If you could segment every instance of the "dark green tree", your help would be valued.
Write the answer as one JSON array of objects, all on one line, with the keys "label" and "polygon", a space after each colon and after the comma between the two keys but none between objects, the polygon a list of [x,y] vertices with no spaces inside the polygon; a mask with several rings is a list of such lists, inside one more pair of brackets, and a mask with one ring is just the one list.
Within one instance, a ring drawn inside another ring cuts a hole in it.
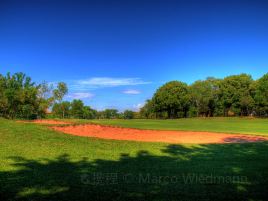
[{"label": "dark green tree", "polygon": [[156,118],[156,113],[155,113],[152,100],[146,100],[146,102],[144,106],[140,109],[139,113],[140,115],[139,114],[140,118],[142,118],[151,119]]},{"label": "dark green tree", "polygon": [[267,116],[268,114],[268,73],[265,74],[265,75],[258,80],[256,82],[255,89],[256,87],[254,99],[255,101],[256,107],[256,111],[259,116]]},{"label": "dark green tree", "polygon": [[99,114],[101,114],[101,118],[109,119],[113,119],[118,118],[119,114],[117,109],[106,109]]},{"label": "dark green tree", "polygon": [[10,118],[36,118],[37,116],[38,107],[37,96],[38,90],[34,82],[31,81],[31,78],[22,73],[16,73],[12,76],[9,72],[6,77],[2,78],[2,83],[4,80],[4,90],[2,94],[3,96],[3,101],[0,101],[5,103],[6,110],[4,113],[5,117]]},{"label": "dark green tree", "polygon": [[86,119],[93,119],[97,117],[97,111],[93,109],[89,106],[84,106],[83,109],[83,118]]},{"label": "dark green tree", "polygon": [[197,114],[197,116],[206,116],[206,117],[215,115],[214,114],[214,113],[218,99],[219,89],[219,80],[214,78],[207,78],[207,79],[203,81],[201,80],[194,82],[190,87],[191,98],[192,104],[196,108]]},{"label": "dark green tree", "polygon": [[134,112],[130,110],[125,110],[123,113],[123,118],[126,119],[133,119],[134,117]]},{"label": "dark green tree", "polygon": [[251,87],[253,83],[253,80],[250,75],[244,74],[239,74],[241,75],[237,75],[229,76],[223,79],[220,85],[220,98],[223,105],[224,113],[225,117],[226,115],[227,117],[229,112],[233,112],[237,115],[245,115],[245,116],[250,114],[254,105],[254,100],[252,96],[253,92],[252,88]]},{"label": "dark green tree", "polygon": [[190,103],[190,97],[189,90],[187,84],[182,82],[176,81],[172,81],[165,84],[157,90],[152,99],[153,109],[154,111],[158,113],[162,113],[166,112],[168,118],[187,117],[187,113],[189,109]]},{"label": "dark green tree", "polygon": [[5,117],[7,116],[8,108],[8,100],[6,96],[5,95],[6,86],[5,85],[6,81],[5,77],[0,74],[0,116]]},{"label": "dark green tree", "polygon": [[84,111],[84,104],[82,100],[78,99],[74,99],[71,103],[71,116],[74,118],[81,118],[81,120],[84,116],[83,117]]}]

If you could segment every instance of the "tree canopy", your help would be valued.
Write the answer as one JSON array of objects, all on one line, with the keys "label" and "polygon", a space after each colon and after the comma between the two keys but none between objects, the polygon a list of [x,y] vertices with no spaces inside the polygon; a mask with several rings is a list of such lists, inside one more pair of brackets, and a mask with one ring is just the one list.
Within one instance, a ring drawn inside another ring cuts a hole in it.
[{"label": "tree canopy", "polygon": [[12,76],[9,72],[6,76],[0,76],[0,115],[7,118],[28,118],[26,119],[35,118],[39,115],[43,115],[41,110],[39,109],[40,105],[39,103],[41,98],[38,95],[39,86],[32,82],[31,78],[22,73],[16,73]]},{"label": "tree canopy", "polygon": [[191,117],[201,116],[205,117],[218,116],[255,116],[268,117],[268,72],[257,80],[253,80],[251,76],[247,74],[233,75],[220,79],[210,77],[205,80],[199,80],[189,85],[179,81],[174,81],[168,82],[157,89],[152,98],[146,101],[145,105],[140,109],[139,113],[128,110],[120,112],[116,109],[106,109],[102,111],[95,110],[88,106],[81,100],[75,99],[70,102],[63,98],[68,92],[68,86],[63,82],[59,82],[55,87],[51,84],[44,82],[37,84],[23,73],[19,72],[12,75],[8,72],[5,76],[0,74],[0,117],[11,118],[32,119],[45,117],[48,111],[52,108],[52,115],[61,118],[82,118],[86,119],[103,118],[111,119],[120,118],[130,119],[135,118],[168,118]]},{"label": "tree canopy", "polygon": [[187,117],[186,116],[187,112],[189,108],[189,102],[190,98],[189,94],[189,90],[186,84],[182,82],[176,81],[172,81],[165,84],[157,90],[152,99],[153,110],[161,116],[164,113],[166,113],[168,118],[175,118],[181,116]]},{"label": "tree canopy", "polygon": [[146,118],[174,118],[178,117],[213,116],[268,116],[268,74],[266,74],[258,80],[253,80],[251,76],[247,74],[236,75],[228,76],[223,79],[218,79],[210,77],[205,80],[199,80],[190,85],[177,81],[168,82],[159,88],[154,95],[151,100],[148,100],[140,112],[141,117]]}]

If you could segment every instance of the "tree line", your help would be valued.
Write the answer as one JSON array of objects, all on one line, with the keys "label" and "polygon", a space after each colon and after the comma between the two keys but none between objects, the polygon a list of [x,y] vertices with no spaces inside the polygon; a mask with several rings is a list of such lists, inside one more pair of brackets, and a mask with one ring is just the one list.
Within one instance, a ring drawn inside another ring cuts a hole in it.
[{"label": "tree line", "polygon": [[61,118],[78,118],[85,119],[106,118],[110,119],[115,118],[131,119],[138,115],[134,112],[129,110],[120,113],[117,109],[107,109],[103,111],[98,111],[93,109],[89,106],[84,105],[83,100],[75,99],[71,102],[67,101],[63,101],[64,96],[68,93],[68,86],[63,82],[57,83],[55,88],[52,84],[45,82],[37,84],[28,76],[20,72],[12,75],[8,72],[6,76],[0,74],[0,117],[15,119],[13,118],[22,119],[31,119],[44,118],[49,116]]},{"label": "tree line", "polygon": [[122,118],[126,119],[139,118],[164,118],[198,117],[201,116],[205,117],[222,116],[251,116],[268,117],[268,73],[264,75],[258,80],[253,80],[250,75],[244,74],[228,76],[223,79],[218,79],[210,77],[205,80],[199,80],[190,85],[179,81],[172,81],[165,84],[158,89],[150,100],[148,100],[138,113],[128,110],[120,113],[117,109],[108,109],[101,111],[94,110],[89,106],[84,105],[83,100],[75,99],[71,101],[63,101],[64,97],[68,92],[68,87],[64,82],[60,82],[55,86],[46,82],[39,84],[34,83],[31,78],[22,73],[16,73],[12,75],[8,72],[6,76],[0,74],[0,117],[28,119],[44,118],[48,115],[60,118],[79,118],[86,119],[105,118],[109,119]]},{"label": "tree line", "polygon": [[89,106],[84,105],[83,101],[78,99],[74,99],[74,100],[70,102],[68,101],[64,101],[60,103],[55,103],[52,108],[52,115],[53,117],[64,118],[68,118],[89,119],[132,119],[136,117],[137,119],[137,113],[134,112],[130,110],[125,110],[124,112],[120,112],[116,109],[106,109],[102,111],[98,111],[94,109],[93,109]]},{"label": "tree line", "polygon": [[210,77],[205,80],[199,80],[190,85],[179,81],[172,81],[165,84],[158,89],[150,100],[147,100],[146,104],[140,111],[140,116],[143,118],[169,118],[192,117],[197,117],[202,116],[206,117],[221,116],[251,116],[268,117],[268,73],[257,80],[252,79],[251,75],[244,74],[228,76],[223,79],[218,79]]},{"label": "tree line", "polygon": [[8,72],[6,76],[0,75],[0,117],[10,118],[14,119],[15,118],[29,119],[44,118],[46,115],[49,108],[54,104],[58,102],[61,102],[64,96],[68,91],[66,84],[62,82],[58,83],[56,88],[53,88],[53,85],[44,82],[40,84],[33,83],[31,78],[23,73],[19,72],[12,75]]}]

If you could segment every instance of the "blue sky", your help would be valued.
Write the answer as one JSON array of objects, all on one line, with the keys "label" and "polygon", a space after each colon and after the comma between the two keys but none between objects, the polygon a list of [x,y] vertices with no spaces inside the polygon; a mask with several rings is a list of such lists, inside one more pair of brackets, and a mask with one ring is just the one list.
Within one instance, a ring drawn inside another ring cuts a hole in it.
[{"label": "blue sky", "polygon": [[110,107],[121,109],[136,109],[142,105],[146,99],[150,98],[158,87],[167,81],[178,80],[188,83],[211,76],[222,78],[230,74],[249,73],[256,79],[268,72],[268,1],[253,0],[202,1],[195,0],[185,1],[158,0],[106,1],[60,1],[54,0],[16,1],[0,0],[0,73],[15,72],[21,71],[32,77],[35,82],[47,81],[52,82],[65,81],[69,86],[69,93],[66,99],[80,98],[87,104],[99,110]]}]

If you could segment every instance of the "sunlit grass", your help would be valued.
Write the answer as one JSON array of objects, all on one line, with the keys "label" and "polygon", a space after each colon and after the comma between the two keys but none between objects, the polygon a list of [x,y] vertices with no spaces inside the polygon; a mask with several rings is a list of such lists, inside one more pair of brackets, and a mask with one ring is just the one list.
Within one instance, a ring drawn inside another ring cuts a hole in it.
[{"label": "sunlit grass", "polygon": [[[67,200],[166,200],[167,196],[171,200],[215,200],[266,200],[268,184],[268,145],[265,141],[261,143],[196,145],[187,144],[147,143],[124,141],[104,140],[74,136],[56,132],[43,125],[18,123],[14,121],[0,119],[0,194],[1,200],[48,200],[52,201]],[[82,179],[84,175],[92,175],[96,173],[115,173],[120,176],[125,175],[136,177],[150,175],[158,178],[162,176],[174,177],[178,179],[175,183],[167,182],[142,182],[134,180],[124,180],[120,177],[117,184],[111,185],[95,185],[87,183]],[[228,183],[223,182],[209,183],[195,182],[186,184],[183,175],[212,176],[221,178],[236,177],[247,179],[240,182],[232,181]],[[176,122],[181,120],[172,120],[168,121],[159,121],[158,129],[167,129],[166,125],[171,125],[171,129],[177,129]],[[128,121],[120,120],[104,121],[116,124],[126,121],[125,126],[133,124],[132,128],[141,125],[138,120]],[[151,120],[144,127],[149,128],[158,122]],[[263,124],[264,120],[252,120],[257,124]],[[237,121],[235,118],[230,121]],[[195,119],[191,121],[200,121]]]}]

